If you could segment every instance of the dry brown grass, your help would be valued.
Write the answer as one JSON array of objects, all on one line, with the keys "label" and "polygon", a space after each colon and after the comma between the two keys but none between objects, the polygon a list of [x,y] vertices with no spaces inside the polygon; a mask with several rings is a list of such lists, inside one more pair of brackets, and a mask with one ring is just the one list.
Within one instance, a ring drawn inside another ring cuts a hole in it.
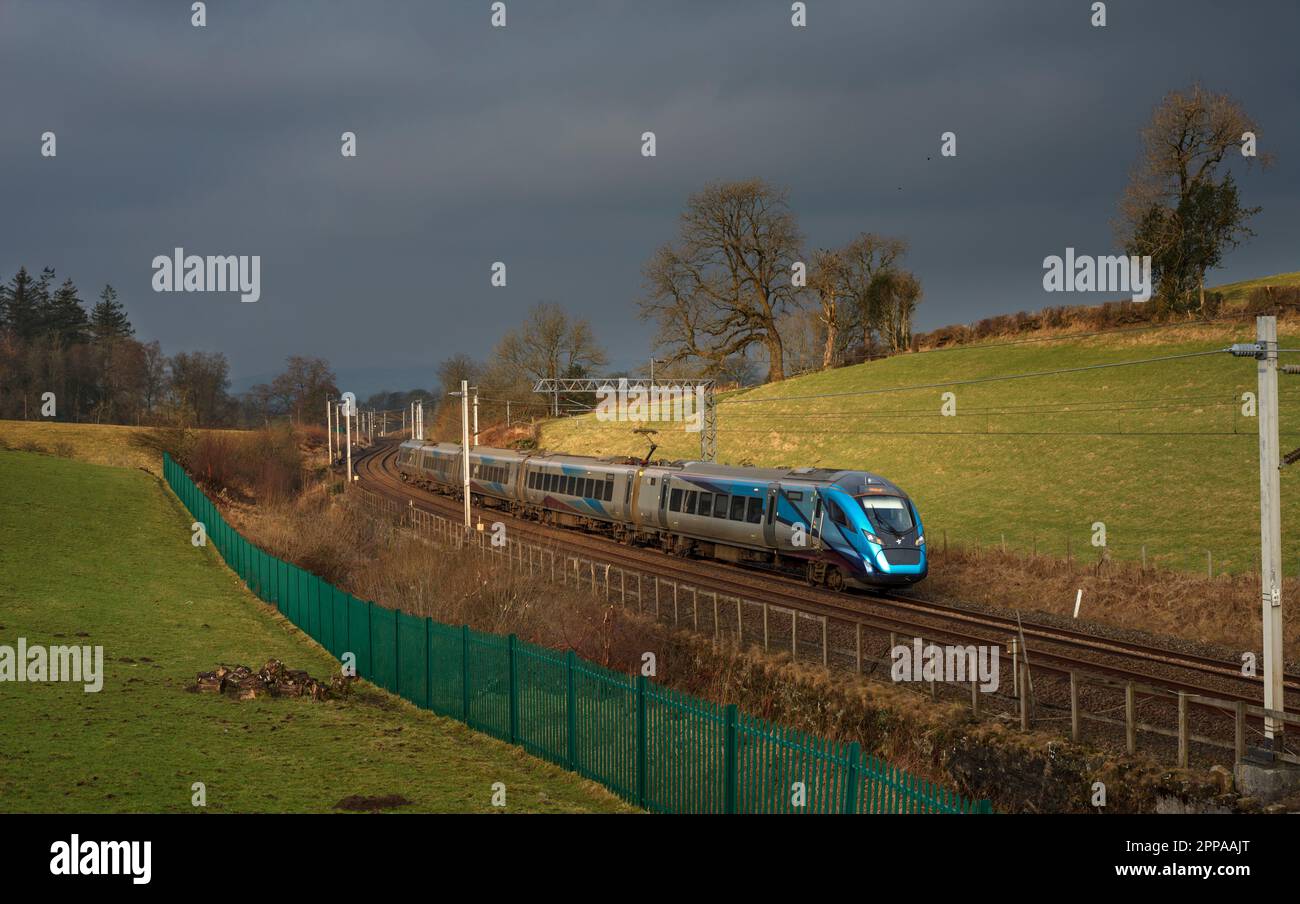
[{"label": "dry brown grass", "polygon": [[[1262,633],[1259,577],[1249,574],[1208,576],[1170,571],[1142,570],[1139,564],[1113,561],[1068,562],[1060,557],[955,546],[947,552],[932,546],[931,572],[919,593],[1008,611],[1041,612],[1072,619],[1077,592],[1083,590],[1079,619],[1198,642],[1217,644],[1243,651],[1258,651]],[[1284,626],[1284,649],[1287,660],[1300,661],[1300,623],[1293,619]],[[1296,599],[1300,589],[1300,578],[1284,580],[1284,599]]]},{"label": "dry brown grass", "polygon": [[134,443],[135,437],[152,432],[154,428],[111,425],[97,425],[54,422],[0,420],[0,447],[58,455],[97,464],[119,467],[140,468],[161,476],[161,457]]}]

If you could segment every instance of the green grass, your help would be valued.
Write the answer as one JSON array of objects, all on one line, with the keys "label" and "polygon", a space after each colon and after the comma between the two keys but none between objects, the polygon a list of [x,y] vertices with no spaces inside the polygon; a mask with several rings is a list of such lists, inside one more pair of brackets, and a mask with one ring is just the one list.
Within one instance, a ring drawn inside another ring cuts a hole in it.
[{"label": "green grass", "polygon": [[609,812],[629,809],[598,786],[446,719],[439,718],[364,684],[351,700],[314,703],[297,699],[238,700],[186,692],[196,673],[223,663],[259,666],[272,656],[321,678],[338,667],[329,654],[246,591],[209,549],[196,549],[189,543],[188,517],[156,478],[139,471],[97,466],[28,453],[8,452],[0,454],[0,641],[13,647],[21,635],[31,644],[103,645],[105,682],[100,693],[85,693],[79,683],[0,683],[0,812],[193,811],[191,783],[205,782],[209,811],[330,811],[344,796],[401,794],[413,802],[403,811],[490,812],[493,782],[506,783],[508,812]]},{"label": "green grass", "polygon": [[[1255,337],[1253,324],[1184,326],[1086,338],[967,348],[913,354],[793,379],[719,399],[719,461],[767,466],[826,466],[869,469],[890,477],[914,496],[933,544],[947,532],[950,541],[1013,547],[1065,555],[1067,540],[1075,556],[1094,556],[1092,524],[1104,521],[1111,554],[1135,560],[1145,545],[1149,559],[1175,569],[1203,570],[1211,549],[1215,571],[1255,569],[1259,541],[1257,420],[1241,416],[1241,393],[1256,390],[1255,363],[1226,354],[1036,378],[963,385],[934,385],[998,375],[1030,373],[1206,351]],[[629,423],[600,423],[590,416],[547,423],[541,441],[546,448],[592,454],[641,454],[647,446]],[[1300,472],[1299,468],[1283,470],[1284,560],[1293,563],[1300,557]],[[1300,375],[1281,377],[1283,452],[1300,446]],[[665,458],[699,458],[699,435],[664,422],[656,439]],[[942,392],[956,394],[957,417],[940,417]],[[1283,323],[1282,346],[1300,349],[1300,330]],[[815,400],[794,397],[878,390],[889,391]]]}]

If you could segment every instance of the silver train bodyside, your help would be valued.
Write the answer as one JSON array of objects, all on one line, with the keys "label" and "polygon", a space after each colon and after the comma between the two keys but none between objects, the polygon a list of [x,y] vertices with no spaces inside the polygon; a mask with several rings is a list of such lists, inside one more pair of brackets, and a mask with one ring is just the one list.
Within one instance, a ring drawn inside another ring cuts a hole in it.
[{"label": "silver train bodyside", "polygon": [[[657,547],[671,554],[716,559],[800,576],[836,590],[845,586],[902,586],[925,578],[929,566],[919,512],[903,491],[885,479],[867,472],[825,469],[757,469],[693,462],[643,465],[634,461],[549,453],[534,453],[478,446],[470,449],[470,492],[475,503],[548,524],[607,534],[625,543]],[[399,448],[397,467],[404,481],[459,498],[463,479],[460,444],[408,441]],[[888,507],[893,523],[883,528],[877,513]]]}]

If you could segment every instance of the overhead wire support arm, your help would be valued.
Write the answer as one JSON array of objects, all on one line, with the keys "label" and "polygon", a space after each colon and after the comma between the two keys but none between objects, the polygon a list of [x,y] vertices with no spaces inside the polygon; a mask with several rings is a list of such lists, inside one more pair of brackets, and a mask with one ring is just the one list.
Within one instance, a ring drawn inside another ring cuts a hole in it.
[{"label": "overhead wire support arm", "polygon": [[700,414],[700,456],[703,461],[715,461],[717,454],[717,418],[715,398],[715,383],[714,379],[698,378],[672,379],[666,382],[657,382],[643,378],[621,377],[602,378],[545,378],[537,380],[533,389],[535,393],[551,396],[554,401],[553,411],[558,415],[558,400],[561,393],[581,393],[588,394],[620,392],[652,392],[656,389],[688,389],[698,391],[702,398],[702,410]]}]

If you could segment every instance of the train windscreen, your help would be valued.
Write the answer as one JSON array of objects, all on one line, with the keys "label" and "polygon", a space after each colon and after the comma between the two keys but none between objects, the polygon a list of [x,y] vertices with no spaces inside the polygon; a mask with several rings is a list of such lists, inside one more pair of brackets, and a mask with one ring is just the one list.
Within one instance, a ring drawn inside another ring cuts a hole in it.
[{"label": "train windscreen", "polygon": [[902,498],[888,496],[859,496],[858,498],[864,510],[874,525],[897,534],[903,533],[911,529],[913,525],[910,508]]}]

